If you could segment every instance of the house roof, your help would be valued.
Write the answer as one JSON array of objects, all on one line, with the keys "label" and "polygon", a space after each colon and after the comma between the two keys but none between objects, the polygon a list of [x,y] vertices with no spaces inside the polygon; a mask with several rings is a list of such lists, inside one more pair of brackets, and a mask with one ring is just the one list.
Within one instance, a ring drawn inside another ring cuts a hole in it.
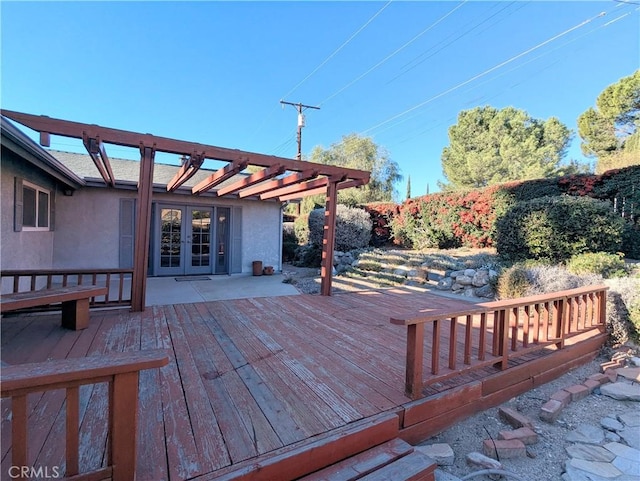
[{"label": "house roof", "polygon": [[82,177],[62,163],[30,138],[7,119],[1,116],[1,121],[0,128],[2,140],[2,148],[10,150],[53,177],[60,182],[66,187],[72,189],[78,189],[86,184]]},{"label": "house roof", "polygon": [[[236,196],[242,198],[257,197],[262,200],[275,199],[286,201],[310,195],[328,192],[329,185],[337,190],[368,184],[371,172],[337,166],[320,164],[221,147],[133,132],[12,111],[2,110],[2,115],[41,133],[41,144],[48,146],[50,134],[82,139],[89,156],[105,184],[114,187],[118,178],[107,152],[107,144],[131,147],[141,150],[141,157],[151,159],[151,168],[143,175],[146,179],[153,170],[153,183],[157,182],[153,162],[155,151],[181,155],[184,163],[166,184],[166,191],[184,190],[191,184],[191,193],[195,195],[206,193],[222,196]],[[203,163],[207,159],[227,162],[226,166],[203,175],[200,171]],[[249,166],[255,166],[263,169],[248,176],[239,175]],[[164,185],[164,167],[158,164],[160,172],[158,177]],[[123,172],[128,172],[130,168],[125,167]]]},{"label": "house roof", "polygon": [[[84,180],[87,185],[94,186],[106,186],[89,154],[76,153],[53,150],[47,150],[49,154],[71,171]],[[130,187],[135,188],[139,179],[139,162],[134,160],[115,158],[109,158],[116,183],[116,187],[126,188]],[[180,169],[180,166],[159,163],[155,162],[154,166],[153,179],[154,189],[166,191],[166,187]],[[202,168],[179,188],[183,191],[190,191],[193,186],[205,179],[215,171],[210,169]],[[217,186],[221,188],[234,182],[239,179],[247,177],[248,174],[240,173]]]}]

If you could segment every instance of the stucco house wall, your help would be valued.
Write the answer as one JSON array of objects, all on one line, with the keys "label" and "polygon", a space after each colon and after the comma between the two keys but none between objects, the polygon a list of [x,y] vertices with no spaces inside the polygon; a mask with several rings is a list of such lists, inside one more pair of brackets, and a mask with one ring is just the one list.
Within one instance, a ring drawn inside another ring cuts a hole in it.
[{"label": "stucco house wall", "polygon": [[54,180],[42,173],[31,168],[26,164],[15,157],[13,153],[3,150],[0,167],[1,171],[0,182],[1,198],[1,221],[0,228],[2,233],[0,247],[0,269],[5,270],[50,269],[53,265],[55,231],[35,231],[23,230],[18,232],[14,232],[15,178],[20,177],[45,189],[51,190],[56,199],[62,197]]},{"label": "stucco house wall", "polygon": [[54,269],[87,269],[92,268],[103,269],[119,267],[119,212],[120,198],[135,198],[137,192],[102,188],[86,187],[75,192],[70,196],[58,198],[56,206],[56,228],[53,249]]}]

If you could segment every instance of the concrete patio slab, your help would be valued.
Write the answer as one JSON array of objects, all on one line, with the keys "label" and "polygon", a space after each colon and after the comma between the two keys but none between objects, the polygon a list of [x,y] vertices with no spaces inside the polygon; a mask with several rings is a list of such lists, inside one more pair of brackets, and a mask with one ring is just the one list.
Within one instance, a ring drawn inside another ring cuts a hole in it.
[{"label": "concrete patio slab", "polygon": [[146,306],[178,304],[211,301],[216,300],[237,299],[257,297],[271,297],[293,295],[299,294],[298,290],[291,284],[282,283],[284,278],[280,273],[269,276],[254,276],[243,274],[241,275],[219,275],[195,276],[190,280],[184,280],[177,281],[175,277],[151,277],[147,278]]}]

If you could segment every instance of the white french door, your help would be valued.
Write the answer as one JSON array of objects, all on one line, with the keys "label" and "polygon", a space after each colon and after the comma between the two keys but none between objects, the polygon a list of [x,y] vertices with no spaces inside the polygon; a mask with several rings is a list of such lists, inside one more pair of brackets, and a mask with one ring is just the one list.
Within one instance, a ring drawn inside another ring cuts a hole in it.
[{"label": "white french door", "polygon": [[162,276],[171,275],[224,274],[229,273],[229,219],[230,209],[222,207],[209,207],[166,205],[157,205],[155,253],[155,273]]}]

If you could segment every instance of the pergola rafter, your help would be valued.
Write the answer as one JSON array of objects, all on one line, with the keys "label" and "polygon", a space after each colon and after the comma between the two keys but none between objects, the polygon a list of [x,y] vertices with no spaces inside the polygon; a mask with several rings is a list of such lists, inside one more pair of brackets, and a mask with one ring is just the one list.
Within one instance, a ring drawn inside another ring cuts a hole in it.
[{"label": "pergola rafter", "polygon": [[219,189],[218,188],[217,195],[220,196],[230,194],[272,178],[283,173],[285,169],[283,165],[275,165],[258,172],[257,172],[243,179],[239,180],[232,184]]},{"label": "pergola rafter", "polygon": [[284,178],[270,181],[250,188],[244,189],[239,192],[239,197],[242,198],[258,195],[309,180],[315,178],[318,174],[317,170],[309,169],[308,170],[288,175]]},{"label": "pergola rafter", "polygon": [[183,157],[183,163],[179,171],[167,185],[167,191],[172,192],[178,188],[196,174],[202,165],[204,160],[204,154],[197,154],[195,152],[188,157]]},{"label": "pergola rafter", "polygon": [[83,134],[83,143],[86,149],[103,179],[108,186],[115,187],[115,178],[104,145],[99,138],[88,137],[86,134]]},{"label": "pergola rafter", "polygon": [[[180,155],[184,159],[179,171],[167,185],[168,192],[176,190],[197,173],[206,159],[229,162],[228,163],[191,188],[192,194],[197,195],[210,190],[243,171],[249,166],[259,166],[265,169],[225,186],[221,186],[216,192],[217,196],[236,195],[240,198],[256,196],[261,200],[274,199],[280,201],[290,200],[324,192],[327,198],[323,247],[322,276],[322,294],[330,296],[337,190],[369,183],[370,172],[336,166],[308,162],[179,140],[110,128],[6,110],[1,110],[1,115],[40,133],[40,143],[49,147],[50,135],[58,135],[82,140],[105,183],[113,187],[116,183],[104,145],[109,144],[140,149],[140,167],[135,228],[134,272],[132,282],[132,310],[143,311],[145,306],[146,272],[151,221],[154,161],[156,151]],[[290,172],[285,178],[269,180],[285,172]]]},{"label": "pergola rafter", "polygon": [[196,185],[192,189],[192,193],[195,195],[200,194],[209,190],[242,171],[248,166],[248,158],[237,162],[233,162],[218,170]]},{"label": "pergola rafter", "polygon": [[[326,194],[326,187],[319,187],[299,192],[286,195],[279,196],[278,200],[282,202],[298,199],[304,197],[315,195]],[[361,181],[355,180],[357,181],[348,181],[337,184],[337,190],[340,190],[353,187],[357,187],[363,185]]]},{"label": "pergola rafter", "polygon": [[269,192],[262,194],[259,196],[261,200],[265,200],[282,197],[281,196],[304,192],[313,189],[321,187],[326,187],[328,183],[328,177],[322,177],[316,179],[296,184]]}]

